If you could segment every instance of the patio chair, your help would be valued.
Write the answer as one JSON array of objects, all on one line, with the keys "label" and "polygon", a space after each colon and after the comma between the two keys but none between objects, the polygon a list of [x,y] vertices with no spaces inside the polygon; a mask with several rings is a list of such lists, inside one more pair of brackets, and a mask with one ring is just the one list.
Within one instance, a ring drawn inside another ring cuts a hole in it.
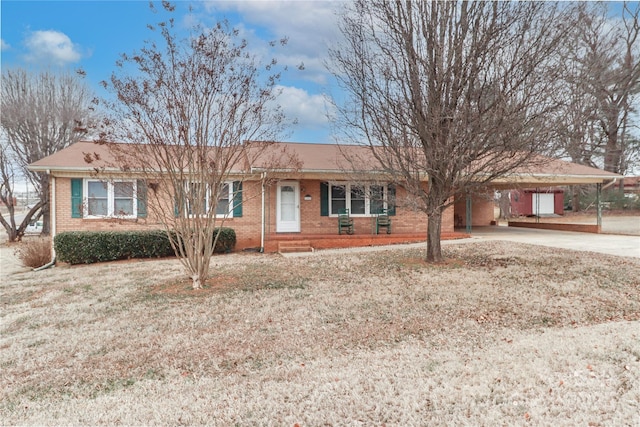
[{"label": "patio chair", "polygon": [[349,209],[340,209],[338,212],[338,227],[339,235],[342,234],[342,230],[345,229],[347,234],[350,235],[354,233],[353,219],[349,216]]},{"label": "patio chair", "polygon": [[381,228],[386,228],[386,233],[391,235],[391,224],[392,222],[387,210],[382,208],[376,218],[376,234],[379,234]]}]

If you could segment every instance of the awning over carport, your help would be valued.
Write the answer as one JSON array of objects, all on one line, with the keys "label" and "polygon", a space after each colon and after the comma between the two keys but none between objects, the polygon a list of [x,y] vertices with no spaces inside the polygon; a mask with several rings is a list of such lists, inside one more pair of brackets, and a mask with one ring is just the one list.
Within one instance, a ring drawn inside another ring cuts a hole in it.
[{"label": "awning over carport", "polygon": [[[602,221],[601,193],[604,183],[613,183],[624,177],[622,175],[583,165],[576,164],[552,158],[540,157],[536,162],[524,167],[515,170],[511,173],[491,181],[490,187],[495,190],[518,189],[593,184],[597,185],[597,223],[600,228]],[[471,224],[472,219],[470,215],[471,207],[471,195],[468,195],[466,203],[467,207],[467,224]],[[470,225],[467,225],[467,232],[471,232]]]},{"label": "awning over carport", "polygon": [[622,178],[622,176],[618,174],[587,166],[550,158],[540,158],[540,160],[531,165],[514,170],[512,173],[499,178],[492,181],[492,187],[496,189],[521,188],[528,188],[571,185],[594,184],[600,184]]}]

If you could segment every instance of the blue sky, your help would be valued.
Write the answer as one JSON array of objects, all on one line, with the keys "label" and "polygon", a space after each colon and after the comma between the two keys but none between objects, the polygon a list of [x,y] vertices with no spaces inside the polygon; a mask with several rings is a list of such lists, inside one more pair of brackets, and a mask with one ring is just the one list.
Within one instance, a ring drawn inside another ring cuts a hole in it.
[{"label": "blue sky", "polygon": [[[250,43],[257,53],[266,57],[278,57],[280,65],[288,65],[288,71],[283,76],[280,103],[288,117],[297,119],[298,123],[282,139],[286,141],[315,142],[333,142],[327,113],[331,110],[325,96],[339,94],[334,80],[325,68],[328,48],[338,42],[339,34],[335,10],[342,5],[342,1],[275,0],[213,1],[176,1],[178,28],[186,29],[195,22],[210,25],[227,18]],[[23,1],[1,0],[0,5],[1,27],[1,67],[20,66],[29,69],[51,68],[82,69],[87,73],[86,80],[99,96],[107,96],[98,83],[109,78],[115,68],[114,64],[121,53],[130,53],[143,47],[143,43],[151,34],[146,26],[162,20],[162,14],[152,14],[147,0],[109,1],[77,0],[73,1]],[[266,41],[279,39],[289,37],[287,46],[270,52],[266,51]],[[620,13],[621,3],[609,3],[612,16]],[[296,68],[304,62],[304,71]]]},{"label": "blue sky", "polygon": [[[305,142],[332,142],[330,124],[327,118],[329,107],[325,97],[335,91],[335,83],[324,66],[329,46],[335,43],[338,36],[334,11],[340,2],[320,1],[178,1],[175,17],[179,28],[186,30],[194,22],[210,25],[227,18],[260,56],[278,58],[280,64],[288,67],[281,80],[282,92],[280,103],[288,117],[298,119],[298,124],[291,128],[282,140]],[[115,62],[121,53],[130,53],[143,47],[143,41],[152,35],[146,26],[163,20],[163,13],[153,14],[147,1],[12,1],[2,0],[0,4],[2,49],[1,54],[2,67],[19,66],[30,70],[47,69],[83,69],[86,73],[86,81],[98,96],[108,96],[99,86],[99,81],[108,80],[115,68]],[[268,52],[266,41],[288,37],[289,41],[286,46]],[[304,70],[297,69],[302,62]]]}]

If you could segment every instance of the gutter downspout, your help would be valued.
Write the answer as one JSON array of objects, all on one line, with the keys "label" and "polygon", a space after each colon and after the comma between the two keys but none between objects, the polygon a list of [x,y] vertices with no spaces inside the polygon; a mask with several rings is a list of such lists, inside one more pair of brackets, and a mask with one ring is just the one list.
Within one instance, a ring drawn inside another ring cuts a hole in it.
[{"label": "gutter downspout", "polygon": [[56,259],[55,247],[54,246],[53,241],[56,234],[56,195],[55,191],[56,187],[55,176],[50,175],[50,170],[47,170],[47,172],[50,176],[51,181],[50,204],[50,215],[51,237],[51,250],[52,258],[50,262],[42,266],[33,269],[33,271],[40,271],[51,267],[55,265]]},{"label": "gutter downspout", "polygon": [[265,188],[266,172],[262,172],[261,177],[261,238],[260,253],[264,253],[265,228]]},{"label": "gutter downspout", "polygon": [[608,183],[604,185],[602,185],[602,188],[603,190],[613,185],[617,182],[618,178],[613,178],[613,180]]}]

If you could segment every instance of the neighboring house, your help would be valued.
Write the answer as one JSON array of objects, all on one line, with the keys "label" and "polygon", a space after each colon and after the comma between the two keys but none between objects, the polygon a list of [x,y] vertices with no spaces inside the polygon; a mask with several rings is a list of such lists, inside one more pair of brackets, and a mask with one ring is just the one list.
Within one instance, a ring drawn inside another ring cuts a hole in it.
[{"label": "neighboring house", "polygon": [[640,196],[640,176],[628,176],[623,178],[623,190],[625,194],[636,195]]},{"label": "neighboring house", "polygon": [[[228,195],[218,202],[218,212],[225,225],[234,229],[237,236],[237,249],[262,248],[273,250],[275,243],[283,239],[330,237],[336,239],[345,239],[376,234],[375,220],[379,209],[385,209],[391,217],[392,233],[378,236],[383,239],[401,235],[426,237],[427,219],[425,214],[411,208],[412,203],[404,189],[387,181],[379,171],[350,172],[343,155],[346,150],[367,153],[364,147],[303,143],[275,143],[271,154],[283,149],[296,156],[298,165],[294,168],[270,169],[267,154],[257,160],[234,167],[227,184]],[[147,186],[134,172],[124,173],[117,168],[109,167],[109,152],[105,146],[87,142],[79,142],[29,166],[31,170],[47,172],[51,175],[51,214],[52,234],[81,230],[140,230],[162,228],[147,197]],[[495,182],[495,189],[518,188],[585,183],[601,183],[619,176],[607,172],[556,160],[548,159],[545,166],[534,171],[522,170]],[[464,225],[470,217],[474,226],[489,225],[494,218],[493,200],[485,195],[469,195],[469,201],[461,200],[446,210],[442,222],[442,233],[453,233],[455,225]],[[338,211],[348,208],[354,224],[354,236],[338,235]],[[98,162],[87,163],[87,154],[97,154]],[[454,215],[463,219],[462,224],[454,224]],[[473,215],[467,215],[466,210],[471,205]]]}]

